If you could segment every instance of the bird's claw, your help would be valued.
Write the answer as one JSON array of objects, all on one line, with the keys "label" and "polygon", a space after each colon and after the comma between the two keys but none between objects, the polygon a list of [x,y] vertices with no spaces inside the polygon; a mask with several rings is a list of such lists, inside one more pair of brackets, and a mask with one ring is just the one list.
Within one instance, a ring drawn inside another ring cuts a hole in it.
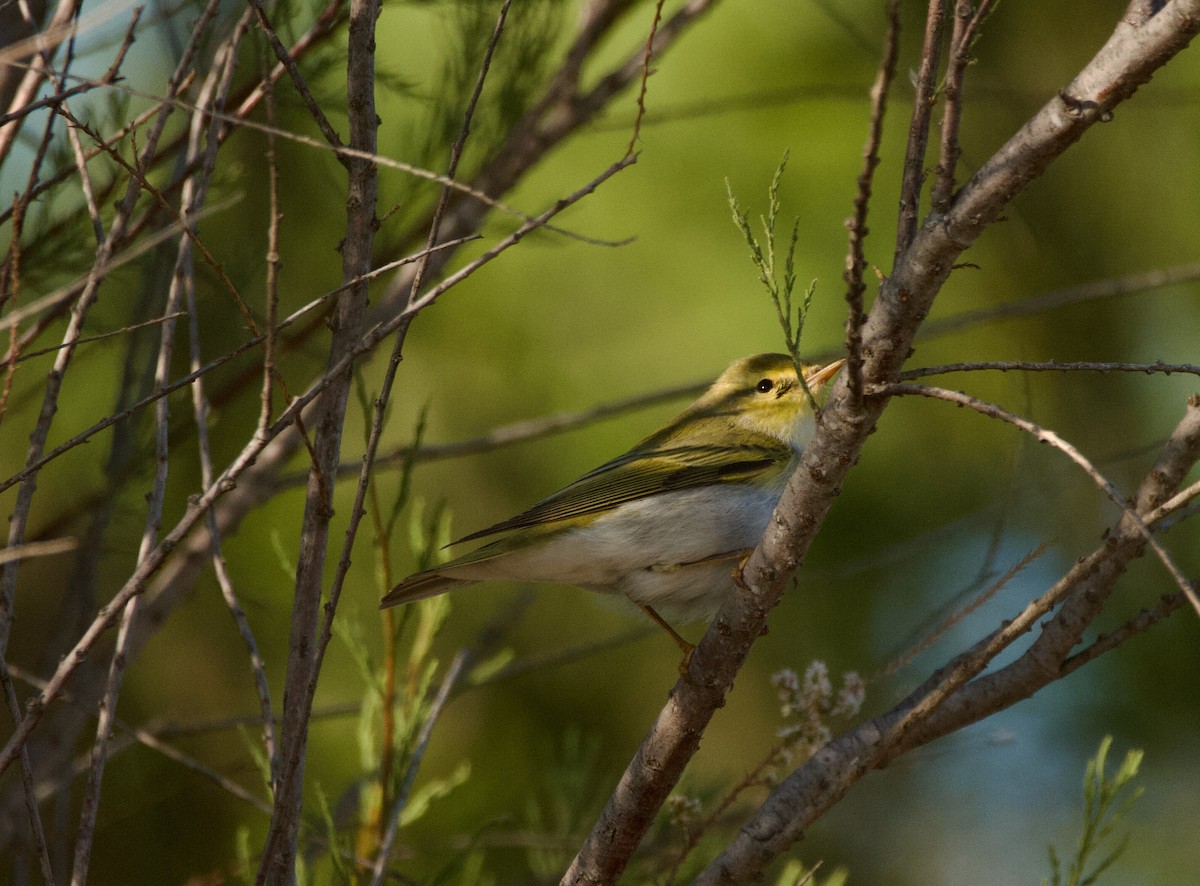
[{"label": "bird's claw", "polygon": [[753,549],[747,549],[739,552],[738,560],[732,571],[732,579],[734,583],[739,589],[749,592],[750,590],[743,577],[744,571],[753,553]]}]

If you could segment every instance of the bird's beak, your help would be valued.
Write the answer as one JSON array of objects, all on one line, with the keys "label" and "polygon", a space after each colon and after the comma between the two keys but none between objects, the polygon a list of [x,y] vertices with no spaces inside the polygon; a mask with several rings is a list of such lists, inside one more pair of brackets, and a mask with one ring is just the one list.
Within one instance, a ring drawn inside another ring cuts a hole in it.
[{"label": "bird's beak", "polygon": [[847,361],[843,358],[829,364],[811,369],[805,376],[805,382],[811,392],[817,392],[827,381],[834,377]]}]

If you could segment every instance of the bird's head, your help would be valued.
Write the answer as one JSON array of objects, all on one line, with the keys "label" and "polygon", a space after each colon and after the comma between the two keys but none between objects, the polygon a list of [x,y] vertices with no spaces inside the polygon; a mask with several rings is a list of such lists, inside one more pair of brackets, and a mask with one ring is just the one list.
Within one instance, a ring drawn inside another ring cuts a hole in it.
[{"label": "bird's head", "polygon": [[[815,426],[812,404],[799,381],[796,368],[790,356],[782,354],[761,354],[737,360],[720,376],[696,404],[723,413],[745,428],[774,437],[800,451],[812,436]],[[844,359],[818,366],[802,366],[806,383],[814,398],[844,364]]]}]

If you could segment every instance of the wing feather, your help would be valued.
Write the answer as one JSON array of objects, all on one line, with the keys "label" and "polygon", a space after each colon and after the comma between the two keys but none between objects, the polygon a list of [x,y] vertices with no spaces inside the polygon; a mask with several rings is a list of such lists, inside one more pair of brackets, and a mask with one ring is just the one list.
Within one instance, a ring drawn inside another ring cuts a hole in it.
[{"label": "wing feather", "polygon": [[467,541],[511,530],[578,518],[612,509],[622,504],[666,492],[727,483],[749,482],[769,472],[782,470],[792,458],[792,448],[763,434],[752,442],[732,446],[714,445],[690,445],[647,449],[637,448],[603,465],[518,515],[459,539]]}]

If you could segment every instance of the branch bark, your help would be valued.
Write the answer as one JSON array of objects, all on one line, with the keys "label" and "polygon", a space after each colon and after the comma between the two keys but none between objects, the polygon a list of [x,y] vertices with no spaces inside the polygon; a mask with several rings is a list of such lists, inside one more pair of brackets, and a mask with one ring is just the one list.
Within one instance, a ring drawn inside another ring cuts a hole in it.
[{"label": "branch bark", "polygon": [[[1075,669],[1069,662],[1071,651],[1099,611],[1129,562],[1143,551],[1147,542],[1133,519],[1126,515],[1101,546],[1084,558],[1009,625],[985,638],[973,649],[949,663],[895,708],[831,742],[783,782],[754,814],[728,848],[696,879],[697,884],[750,883],[871,769],[882,768],[908,751],[983,719],[1026,698]],[[1159,460],[1143,481],[1135,501],[1136,512],[1144,518],[1168,498],[1200,457],[1200,397],[1193,397]],[[1030,648],[1017,661],[993,673],[976,677],[998,652],[1035,626],[1055,605],[1062,604]]]},{"label": "branch bark", "polygon": [[[563,879],[563,884],[598,884],[615,882],[697,747],[704,730],[766,623],[767,613],[778,603],[886,404],[867,400],[856,410],[843,373],[835,383],[818,428],[786,490],[765,535],[741,574],[747,591],[733,596],[721,609],[691,657],[688,673],[680,679]],[[1140,27],[1122,21],[1090,63],[981,167],[953,199],[945,215],[927,220],[907,247],[901,249],[891,276],[883,284],[863,330],[864,381],[870,384],[890,383],[898,376],[919,327],[958,258],[1022,191],[1096,123],[1104,120],[1170,59],[1184,49],[1200,28],[1200,0],[1174,0]],[[829,770],[854,773],[851,781],[823,782],[825,800],[834,800],[871,765],[862,745],[867,729],[851,742],[818,754]],[[706,882],[746,882],[746,876],[732,876],[721,861]]]},{"label": "branch bark", "polygon": [[[256,882],[282,886],[295,883],[295,867],[302,808],[305,763],[312,696],[308,686],[315,684],[320,659],[316,645],[326,555],[345,415],[353,380],[352,365],[346,365],[326,389],[319,402],[298,561],[279,745],[280,765],[272,817]],[[347,81],[350,147],[373,156],[379,120],[375,108],[375,26],[380,10],[379,0],[350,0]],[[372,160],[349,156],[343,160],[348,176],[346,236],[342,243],[343,279],[349,283],[370,271],[376,229],[377,169]],[[331,321],[330,370],[352,352],[362,337],[368,302],[368,283],[362,280],[341,295]]]}]

